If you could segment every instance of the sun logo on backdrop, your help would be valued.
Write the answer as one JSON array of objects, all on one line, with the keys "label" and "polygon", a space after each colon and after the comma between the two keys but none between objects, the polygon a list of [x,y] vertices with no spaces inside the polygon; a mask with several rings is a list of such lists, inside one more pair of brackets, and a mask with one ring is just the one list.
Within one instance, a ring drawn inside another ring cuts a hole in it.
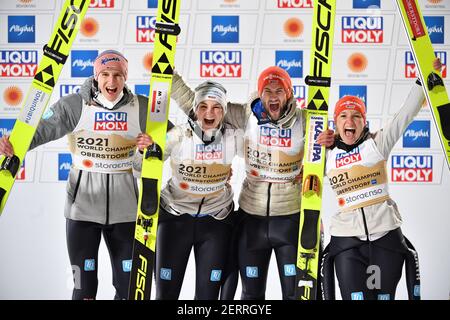
[{"label": "sun logo on backdrop", "polygon": [[356,53],[351,54],[347,60],[347,64],[351,71],[358,73],[362,72],[367,68],[368,64],[368,60],[364,54],[358,52]]},{"label": "sun logo on backdrop", "polygon": [[19,0],[19,2],[26,4],[30,3],[34,0]]},{"label": "sun logo on backdrop", "polygon": [[18,105],[22,102],[23,96],[22,90],[18,87],[16,86],[10,86],[5,90],[3,94],[3,98],[7,105],[13,106],[17,106]]},{"label": "sun logo on backdrop", "polygon": [[429,2],[433,4],[437,4],[442,2],[442,0],[426,0]]},{"label": "sun logo on backdrop", "polygon": [[283,26],[284,32],[290,37],[298,37],[302,34],[304,30],[304,26],[302,21],[300,19],[296,18],[288,18],[290,19],[286,20]]},{"label": "sun logo on backdrop", "polygon": [[151,72],[152,68],[153,56],[153,52],[148,52],[150,53],[145,54],[142,60],[142,62],[144,67],[147,71]]},{"label": "sun logo on backdrop", "polygon": [[232,3],[237,2],[237,0],[222,0],[226,3]]},{"label": "sun logo on backdrop", "polygon": [[84,36],[88,37],[92,37],[97,33],[99,29],[99,25],[97,21],[93,18],[89,17],[84,19],[83,20],[80,27],[80,31]]}]

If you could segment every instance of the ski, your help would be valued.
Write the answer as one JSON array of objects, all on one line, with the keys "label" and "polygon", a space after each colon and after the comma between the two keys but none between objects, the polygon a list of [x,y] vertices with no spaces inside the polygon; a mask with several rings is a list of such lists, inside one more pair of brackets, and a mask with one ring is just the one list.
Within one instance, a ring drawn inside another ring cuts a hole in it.
[{"label": "ski", "polygon": [[42,115],[48,103],[56,83],[69,54],[73,42],[80,27],[80,24],[87,11],[90,2],[87,0],[66,0],[63,5],[56,25],[49,41],[43,48],[43,56],[40,62],[17,119],[13,128],[9,139],[14,149],[15,154],[11,157],[0,156],[0,216],[5,206],[12,187],[15,181],[15,177],[28,150]]},{"label": "ski", "polygon": [[128,299],[133,300],[149,300],[151,296],[152,277],[155,254],[161,183],[164,163],[163,153],[165,148],[173,70],[177,37],[180,32],[180,28],[178,24],[180,7],[180,0],[161,0],[158,4],[152,67],[146,127],[147,134],[151,136],[154,142],[144,153],[143,158],[136,223],[132,265]]},{"label": "ski", "polygon": [[327,129],[329,90],[331,83],[331,65],[334,31],[336,4],[336,0],[315,0],[314,5],[310,67],[310,75],[305,78],[305,82],[308,86],[305,134],[305,149],[303,161],[303,172],[300,217],[298,247],[296,268],[296,299],[301,300],[318,300],[318,286],[319,258],[321,247],[321,215],[323,180],[325,161],[325,148],[315,143],[319,134]]},{"label": "ski", "polygon": [[428,33],[428,29],[425,23],[417,0],[397,0],[396,2],[416,65],[428,104],[430,108],[437,129],[441,144],[445,154],[448,167],[450,170],[450,103],[445,86],[440,73],[433,69],[433,63],[435,56],[431,41]]}]

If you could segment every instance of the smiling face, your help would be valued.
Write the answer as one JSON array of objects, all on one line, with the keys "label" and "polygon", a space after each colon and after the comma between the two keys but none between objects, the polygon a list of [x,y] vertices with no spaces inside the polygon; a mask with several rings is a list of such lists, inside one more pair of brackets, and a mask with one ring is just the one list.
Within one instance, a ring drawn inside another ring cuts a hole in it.
[{"label": "smiling face", "polygon": [[112,69],[105,69],[98,74],[98,88],[103,95],[107,100],[112,102],[116,100],[121,92],[123,91],[125,84],[125,77],[121,71]]},{"label": "smiling face", "polygon": [[199,103],[197,107],[195,112],[198,122],[201,124],[202,130],[207,131],[205,130],[215,129],[219,127],[220,123],[223,118],[224,114],[222,105],[216,101],[212,100],[204,100]]},{"label": "smiling face", "polygon": [[336,127],[339,134],[345,144],[350,145],[354,144],[361,136],[362,133],[365,126],[365,120],[361,112],[355,110],[351,110],[347,109],[339,113],[335,119],[336,123]]},{"label": "smiling face", "polygon": [[287,94],[284,88],[281,84],[277,83],[269,83],[263,88],[261,96],[261,100],[265,109],[268,113],[273,121],[277,121],[281,116],[284,110],[287,100]]}]

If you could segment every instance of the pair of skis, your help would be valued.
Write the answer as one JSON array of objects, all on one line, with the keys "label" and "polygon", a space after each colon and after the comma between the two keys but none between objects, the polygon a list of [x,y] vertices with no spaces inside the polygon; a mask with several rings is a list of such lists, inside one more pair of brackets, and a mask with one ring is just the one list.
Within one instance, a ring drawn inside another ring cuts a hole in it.
[{"label": "pair of skis", "polygon": [[87,11],[90,2],[87,0],[66,0],[60,12],[59,18],[48,43],[44,47],[44,51],[43,56],[25,99],[18,117],[13,128],[9,139],[14,149],[14,154],[12,157],[0,156],[0,214],[2,213],[5,206],[12,187],[15,181],[16,175],[23,161],[28,150],[42,115],[45,110],[57,81],[70,52],[71,47],[80,27],[81,22]]},{"label": "pair of skis", "polygon": [[[305,151],[303,162],[303,171],[301,209],[298,246],[296,275],[297,287],[296,298],[302,300],[312,300],[319,299],[319,262],[321,250],[321,214],[325,152],[324,148],[315,143],[318,135],[327,128],[328,113],[329,90],[331,79],[331,63],[336,1],[314,0],[313,31],[311,54],[310,76],[305,77],[305,81],[308,86],[308,99],[306,112]],[[450,169],[450,102],[441,75],[432,68],[435,57],[429,34],[419,7],[417,0],[396,0],[397,5],[419,73],[424,91],[436,125],[449,169]]]}]

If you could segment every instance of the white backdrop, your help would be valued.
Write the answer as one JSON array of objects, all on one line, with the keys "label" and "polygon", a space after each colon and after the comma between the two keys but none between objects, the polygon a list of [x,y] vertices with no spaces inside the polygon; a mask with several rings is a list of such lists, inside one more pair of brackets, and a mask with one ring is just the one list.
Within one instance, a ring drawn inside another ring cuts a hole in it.
[{"label": "white backdrop", "polygon": [[[244,101],[255,88],[258,73],[269,65],[278,64],[291,70],[298,103],[303,106],[305,95],[304,78],[309,69],[310,28],[312,11],[309,0],[182,0],[180,23],[182,28],[176,53],[176,68],[193,87],[207,77],[215,77],[227,87],[230,101]],[[65,179],[70,162],[64,154],[68,152],[65,138],[30,151],[0,220],[0,299],[71,299],[72,274],[66,248],[64,211]],[[393,0],[339,0],[336,25],[331,105],[345,93],[361,95],[368,107],[368,119],[372,130],[378,129],[395,114],[415,77],[413,64],[409,58],[407,42]],[[431,159],[432,164],[424,169],[415,164],[410,168],[402,167],[391,169],[399,173],[433,173],[430,179],[392,177],[390,193],[397,202],[404,220],[403,230],[419,252],[422,281],[422,295],[424,299],[448,299],[450,287],[450,261],[448,249],[450,220],[445,200],[450,193],[449,175],[428,108],[424,107],[393,151],[394,159]],[[146,68],[152,49],[152,17],[156,13],[151,0],[92,0],[85,21],[72,49],[78,51],[71,55],[62,72],[50,102],[55,102],[63,95],[77,90],[98,51],[113,48],[123,51],[129,60],[129,87],[138,92],[148,92],[149,74]],[[0,0],[0,136],[9,132],[31,81],[25,70],[39,61],[43,44],[47,41],[62,4],[62,0]],[[421,0],[420,4],[429,22],[436,50],[444,63],[445,84],[450,88],[446,72],[446,62],[450,41],[450,0]],[[99,257],[99,299],[110,299],[114,296],[108,252],[102,242]],[[267,299],[280,299],[281,294],[276,268],[272,257],[266,295]],[[192,300],[194,289],[194,265],[190,260],[180,298]],[[336,208],[328,183],[324,192],[324,222],[326,229],[330,217]],[[237,197],[243,177],[243,161],[238,159],[235,163],[232,183]],[[16,74],[6,67],[12,51],[19,52],[22,59],[18,63],[26,73]],[[209,51],[222,51],[228,64],[216,58],[212,62],[219,64],[211,74],[206,67]],[[177,124],[185,119],[173,102],[170,119]],[[231,26],[230,33],[212,32],[222,18],[221,26]],[[407,299],[403,278],[397,292],[397,299]],[[380,3],[380,9],[368,9],[363,6]],[[170,174],[166,169],[165,181]],[[28,26],[21,29],[14,25]]]}]

